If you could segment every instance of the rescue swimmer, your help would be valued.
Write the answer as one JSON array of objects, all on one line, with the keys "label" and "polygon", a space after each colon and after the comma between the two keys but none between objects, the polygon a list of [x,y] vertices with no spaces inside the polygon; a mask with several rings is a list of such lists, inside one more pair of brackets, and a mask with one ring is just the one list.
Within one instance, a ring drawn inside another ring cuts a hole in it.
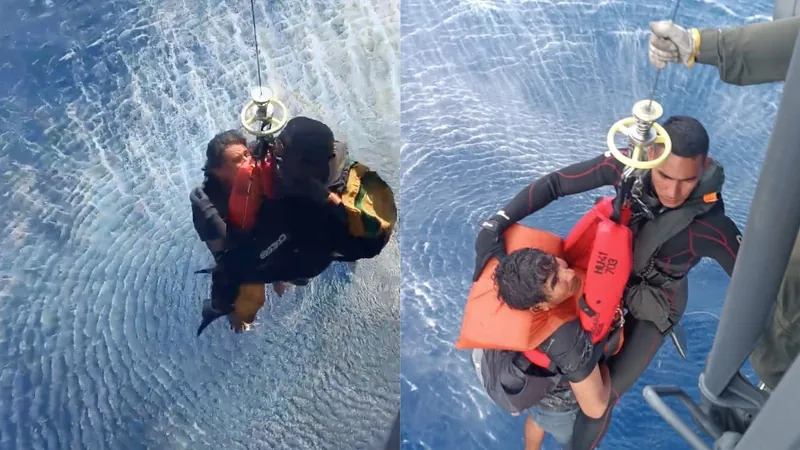
[{"label": "rescue swimmer", "polygon": [[[503,233],[513,224],[542,208],[559,197],[585,192],[604,186],[614,186],[619,190],[627,190],[631,193],[627,199],[633,215],[629,224],[634,234],[632,272],[623,296],[625,308],[624,347],[607,362],[612,382],[612,397],[604,414],[597,419],[578,412],[571,444],[574,450],[595,448],[607,430],[613,408],[619,398],[630,388],[646,369],[667,335],[671,335],[682,353],[681,339],[674,331],[684,313],[688,296],[688,272],[704,257],[714,258],[728,274],[732,273],[741,234],[735,223],[725,215],[721,194],[724,178],[723,167],[708,156],[709,137],[701,123],[692,117],[672,116],[662,126],[655,123],[670,140],[670,152],[662,139],[652,140],[646,147],[646,157],[653,163],[645,170],[633,171],[623,162],[609,132],[609,153],[563,168],[531,183],[500,211],[484,222],[476,239],[476,266],[473,280],[477,281],[488,259],[505,256]],[[660,106],[653,101],[653,109],[648,109],[646,100],[636,104],[633,115],[660,118]],[[611,131],[619,131],[620,122]]]},{"label": "rescue swimmer", "polygon": [[[242,111],[242,123],[246,131],[259,136],[254,145],[248,144],[244,134],[234,130],[225,131],[212,138],[207,147],[204,184],[190,194],[195,229],[214,256],[215,266],[210,270],[212,278],[211,298],[205,302],[202,321],[197,336],[216,318],[227,314],[233,330],[242,331],[252,322],[265,300],[264,284],[271,283],[280,296],[286,282],[302,286],[321,273],[334,261],[352,262],[377,256],[389,241],[396,221],[396,207],[392,191],[375,172],[348,157],[346,144],[335,140],[332,130],[321,122],[305,117],[296,117],[286,121],[286,107],[268,94],[257,95],[254,89],[254,100]],[[270,104],[277,104],[283,113],[278,119],[268,113]],[[257,120],[263,122],[261,131],[249,127]],[[253,116],[246,115],[249,107],[259,108]]]}]

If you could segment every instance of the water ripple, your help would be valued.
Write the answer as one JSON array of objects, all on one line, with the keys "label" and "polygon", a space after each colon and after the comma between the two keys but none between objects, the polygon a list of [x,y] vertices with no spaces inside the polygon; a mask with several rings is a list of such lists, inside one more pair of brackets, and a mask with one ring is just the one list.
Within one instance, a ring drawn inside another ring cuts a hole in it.
[{"label": "water ripple", "polygon": [[[402,127],[401,172],[403,308],[402,395],[402,437],[405,449],[446,448],[476,449],[521,448],[523,418],[513,418],[494,405],[480,387],[467,352],[454,351],[474,262],[474,240],[480,220],[496,211],[531,181],[565,165],[603,153],[606,132],[615,121],[629,115],[634,102],[648,96],[655,73],[646,57],[647,22],[669,17],[674,2],[649,3],[619,0],[596,2],[469,0],[410,0],[402,2]],[[739,87],[722,85],[714,68],[696,67],[691,70],[672,68],[663,73],[656,97],[668,115],[693,115],[706,124],[712,139],[712,155],[726,166],[726,210],[742,228],[775,114],[780,86]],[[645,404],[640,392],[645,383],[677,382],[693,394],[718,321],[714,316],[695,312],[719,312],[728,277],[712,262],[702,262],[692,276],[689,312],[684,322],[690,335],[690,362],[680,361],[671,345],[665,345],[639,383],[622,399],[602,448],[684,449],[687,445]],[[676,21],[691,26],[721,26],[737,24],[771,13],[772,2],[683,2]],[[596,192],[559,200],[523,223],[564,234],[591,205]]]},{"label": "water ripple", "polygon": [[[399,248],[394,241],[380,257],[359,265],[354,276],[338,265],[307,287],[270,300],[253,332],[234,337],[220,320],[199,339],[194,338],[201,299],[208,295],[209,279],[192,273],[208,265],[211,257],[192,231],[187,192],[200,181],[204,145],[214,133],[237,125],[238,112],[256,76],[249,7],[241,2],[117,1],[109,2],[13,2],[3,44],[9,63],[0,66],[0,215],[3,254],[0,258],[0,354],[6,355],[0,365],[0,449],[283,448],[367,448],[386,434],[399,402]],[[313,116],[330,124],[337,136],[347,140],[354,156],[380,171],[396,190],[399,183],[399,2],[305,1],[260,3],[256,12],[265,82],[284,98],[292,113]]]}]

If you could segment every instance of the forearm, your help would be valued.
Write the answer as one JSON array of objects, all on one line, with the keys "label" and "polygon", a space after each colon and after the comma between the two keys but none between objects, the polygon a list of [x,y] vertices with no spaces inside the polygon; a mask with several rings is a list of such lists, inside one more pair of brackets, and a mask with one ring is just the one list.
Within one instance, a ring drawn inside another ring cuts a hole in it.
[{"label": "forearm", "polygon": [[602,155],[593,159],[577,163],[558,171],[553,172],[537,180],[519,192],[502,210],[510,224],[515,223],[543,208],[558,198],[588,191],[604,186],[613,185],[619,182],[621,175],[621,170],[618,163],[611,157]]},{"label": "forearm", "polygon": [[212,254],[216,262],[220,262],[222,255],[224,252],[226,247],[224,239],[216,239],[204,241],[204,243]]},{"label": "forearm", "polygon": [[757,23],[723,29],[700,29],[700,48],[695,62],[718,67],[721,81],[735,85],[751,85],[785,80],[786,75],[800,26],[800,16],[776,21]]}]

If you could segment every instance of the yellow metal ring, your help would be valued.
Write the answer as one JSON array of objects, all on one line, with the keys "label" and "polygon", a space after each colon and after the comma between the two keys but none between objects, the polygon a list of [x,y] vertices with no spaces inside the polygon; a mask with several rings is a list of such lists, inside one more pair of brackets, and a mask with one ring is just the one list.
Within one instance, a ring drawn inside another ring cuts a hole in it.
[{"label": "yellow metal ring", "polygon": [[619,120],[610,129],[607,136],[607,145],[608,149],[614,158],[629,167],[636,169],[651,169],[657,167],[663,163],[672,151],[671,139],[665,129],[658,123],[651,124],[656,133],[656,138],[654,143],[663,144],[665,149],[657,159],[650,161],[640,159],[644,150],[639,143],[634,148],[633,155],[629,157],[623,154],[618,148],[615,142],[616,135],[622,133],[621,129],[632,127],[636,122],[636,117],[630,117]]},{"label": "yellow metal ring", "polygon": [[255,117],[255,112],[252,116],[248,116],[247,112],[254,108],[257,110],[259,104],[252,100],[247,103],[241,112],[241,121],[242,125],[247,132],[256,136],[263,137],[274,135],[284,128],[288,121],[288,109],[284,103],[276,99],[269,99],[265,104],[268,108],[270,104],[276,107],[280,111],[279,120],[271,116],[268,130],[262,130],[252,127],[253,123],[260,119]]}]

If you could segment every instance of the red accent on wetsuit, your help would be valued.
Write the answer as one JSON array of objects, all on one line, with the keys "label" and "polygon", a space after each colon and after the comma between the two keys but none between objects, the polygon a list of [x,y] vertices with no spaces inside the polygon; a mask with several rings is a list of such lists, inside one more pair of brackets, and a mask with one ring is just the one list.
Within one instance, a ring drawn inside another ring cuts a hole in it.
[{"label": "red accent on wetsuit", "polygon": [[[622,298],[632,267],[632,232],[627,226],[631,213],[627,207],[622,207],[621,224],[617,224],[610,220],[613,198],[604,198],[582,217],[567,237],[564,247],[564,258],[571,266],[587,270],[583,288],[583,294],[578,303],[578,315],[583,329],[591,334],[593,343],[596,344],[605,339],[619,316],[617,311],[621,309]],[[531,362],[543,368],[550,368],[551,364],[550,358],[537,347],[523,353]],[[614,353],[618,352],[622,345],[621,341]]]},{"label": "red accent on wetsuit", "polygon": [[272,158],[260,163],[252,159],[239,165],[232,187],[228,207],[228,214],[230,223],[246,231],[252,230],[256,223],[257,214],[263,197],[271,197],[274,166]]}]

